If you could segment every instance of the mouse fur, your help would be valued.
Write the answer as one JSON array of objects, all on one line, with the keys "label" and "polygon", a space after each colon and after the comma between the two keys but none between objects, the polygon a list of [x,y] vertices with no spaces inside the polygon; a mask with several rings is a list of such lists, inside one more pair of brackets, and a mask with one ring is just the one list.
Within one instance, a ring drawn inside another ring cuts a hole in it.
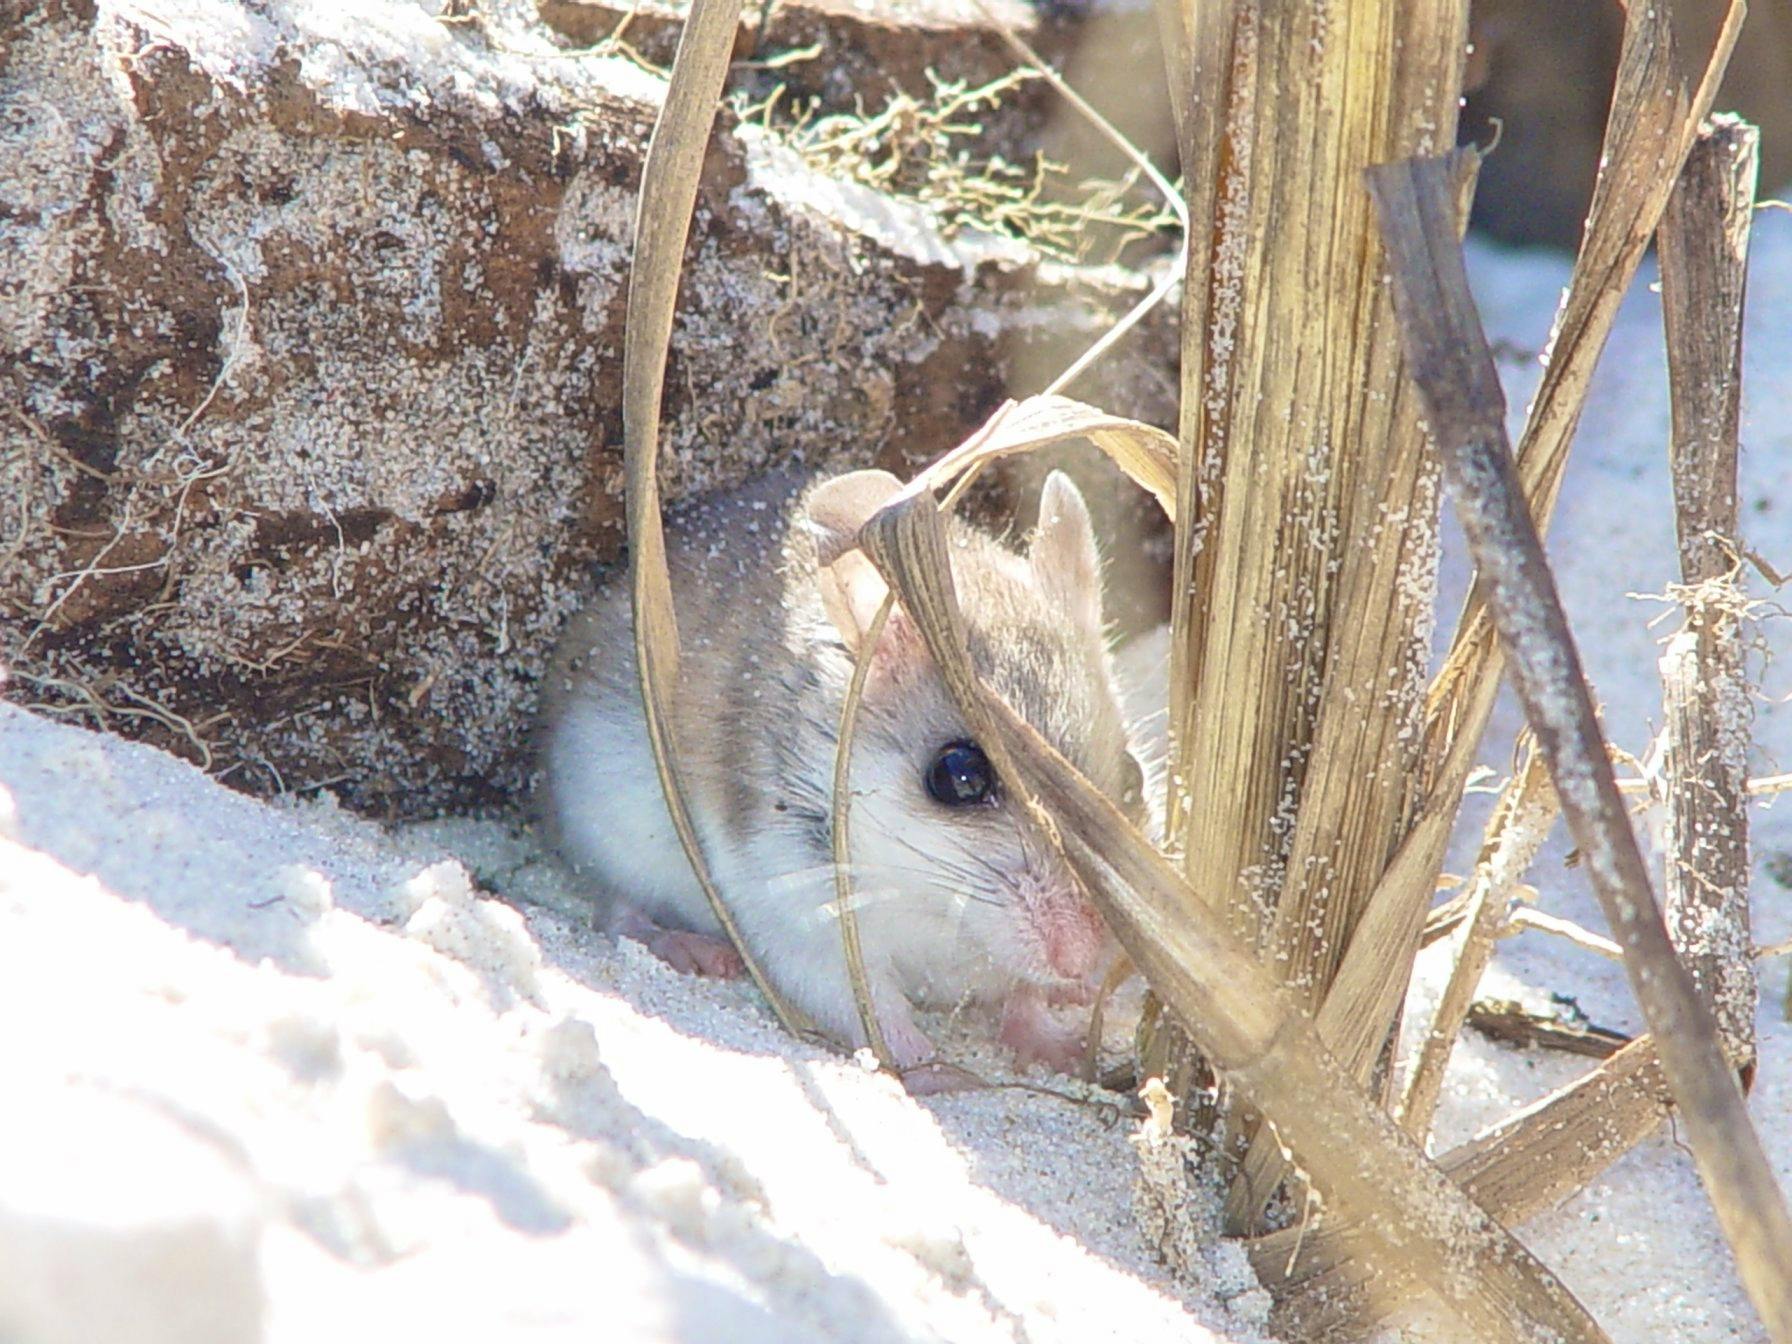
[{"label": "mouse fur", "polygon": [[[667,520],[667,553],[683,654],[671,723],[685,768],[690,808],[713,878],[770,981],[825,1032],[852,1046],[865,1044],[845,969],[837,918],[830,838],[832,779],[841,706],[859,643],[887,590],[853,542],[860,525],[901,486],[888,472],[862,471],[809,483],[785,475],[697,502]],[[900,1067],[920,1064],[934,1054],[910,1007],[985,1003],[1003,1009],[1002,1036],[1024,1056],[1066,1066],[1082,1044],[1054,1034],[1042,1011],[1047,1002],[1087,1001],[1117,953],[1096,912],[999,786],[990,799],[950,806],[931,796],[926,780],[942,749],[971,737],[908,614],[897,604],[874,654],[861,707],[853,757],[852,864],[861,940],[881,1027]],[[738,968],[680,846],[662,797],[640,706],[627,575],[619,568],[568,625],[545,680],[541,729],[542,810],[562,853],[593,885],[613,928],[641,937],[675,965],[724,973]],[[1102,621],[1100,557],[1084,500],[1068,477],[1054,471],[1042,491],[1039,528],[1020,552],[957,518],[945,521],[974,666],[996,691],[1135,820],[1143,816],[1140,780]]]}]

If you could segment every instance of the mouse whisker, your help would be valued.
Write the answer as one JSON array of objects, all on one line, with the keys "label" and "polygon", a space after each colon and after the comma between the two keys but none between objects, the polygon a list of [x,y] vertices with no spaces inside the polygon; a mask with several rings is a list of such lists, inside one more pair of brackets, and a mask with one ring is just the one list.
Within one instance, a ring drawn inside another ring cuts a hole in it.
[{"label": "mouse whisker", "polygon": [[[994,878],[998,891],[1011,894],[1011,886],[1001,869],[982,856],[973,854],[966,857],[983,869],[983,873],[958,862],[928,854],[911,841],[899,835],[889,834],[886,838],[929,862],[934,868],[956,878],[968,888],[986,888],[989,884],[988,879]],[[998,895],[992,895],[980,890],[963,890],[958,893],[967,899],[998,906],[1009,903]]]},{"label": "mouse whisker", "polygon": [[[887,864],[857,864],[849,869],[854,886],[854,910],[862,910],[878,903],[929,894],[937,894],[952,900],[963,898],[999,906],[1001,902],[941,881],[941,869],[952,865],[937,865],[928,869]],[[797,894],[812,890],[822,904],[837,913],[838,907],[833,897],[834,869],[832,864],[821,864],[786,872],[769,881],[768,888],[781,893]],[[975,874],[966,873],[947,873],[965,883],[974,880]]]}]

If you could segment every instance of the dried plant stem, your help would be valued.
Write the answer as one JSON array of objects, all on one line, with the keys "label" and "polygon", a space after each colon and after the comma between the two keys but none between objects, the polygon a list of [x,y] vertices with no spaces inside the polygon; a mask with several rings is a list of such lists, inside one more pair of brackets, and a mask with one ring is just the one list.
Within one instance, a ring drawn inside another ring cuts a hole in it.
[{"label": "dried plant stem", "polygon": [[1736,628],[1716,617],[1702,628],[1685,628],[1670,639],[1660,663],[1664,694],[1664,774],[1667,782],[1665,908],[1674,941],[1697,986],[1713,1009],[1727,1051],[1738,1068],[1751,1069],[1755,1058],[1754,1018],[1758,999],[1749,917],[1748,802],[1742,779],[1748,741],[1749,709]]},{"label": "dried plant stem", "polygon": [[[1170,827],[1196,889],[1224,894],[1234,929],[1261,942],[1315,1008],[1394,845],[1407,800],[1400,757],[1416,739],[1422,681],[1419,627],[1429,602],[1421,584],[1400,584],[1429,551],[1435,483],[1396,343],[1383,338],[1393,319],[1376,259],[1372,218],[1357,175],[1365,163],[1452,144],[1467,5],[1361,0],[1316,23],[1306,5],[1198,4],[1184,18],[1195,64],[1222,77],[1176,71],[1187,109],[1216,107],[1185,162],[1193,240],[1185,299],[1182,419],[1185,530],[1177,537],[1171,717],[1176,754]],[[1187,805],[1193,780],[1228,782]]]},{"label": "dried plant stem", "polygon": [[1506,439],[1504,395],[1473,303],[1455,234],[1446,161],[1413,160],[1370,170],[1369,180],[1380,211],[1406,346],[1491,616],[1510,661],[1514,683],[1616,941],[1623,947],[1631,986],[1652,1029],[1701,1174],[1752,1300],[1774,1340],[1792,1344],[1792,1220],[1749,1119],[1743,1097],[1718,1040],[1712,1016],[1674,952],[1615,781],[1597,716]]},{"label": "dried plant stem", "polygon": [[[1627,1045],[1584,1076],[1444,1156],[1438,1164],[1499,1222],[1514,1226],[1570,1196],[1655,1130],[1669,1111],[1670,1097],[1651,1038],[1643,1037]],[[1250,1258],[1263,1284],[1278,1297],[1275,1326],[1288,1338],[1361,1340],[1410,1299],[1417,1285],[1411,1271],[1372,1255],[1354,1218],[1333,1216],[1320,1224],[1284,1228],[1251,1241]]]},{"label": "dried plant stem", "polygon": [[1421,1142],[1431,1129],[1451,1053],[1508,917],[1514,891],[1547,837],[1558,813],[1558,804],[1546,771],[1533,746],[1527,746],[1524,761],[1501,795],[1489,824],[1472,883],[1465,930],[1452,972],[1439,1001],[1406,1086],[1399,1115],[1403,1128]]},{"label": "dried plant stem", "polygon": [[[1783,773],[1774,775],[1749,778],[1745,784],[1745,791],[1751,797],[1769,797],[1792,790],[1792,773]],[[1650,780],[1638,778],[1625,778],[1618,781],[1620,792],[1629,795],[1649,795],[1654,791]]]},{"label": "dried plant stem", "polygon": [[637,663],[647,729],[667,807],[684,850],[713,912],[755,982],[787,1029],[799,1033],[808,1027],[772,987],[714,883],[690,816],[673,727],[679,658],[679,641],[666,556],[656,468],[665,365],[685,245],[705,150],[738,24],[740,0],[694,0],[677,52],[668,88],[644,161],[627,303],[623,359],[623,410],[629,562]]},{"label": "dried plant stem", "polygon": [[1484,1036],[1520,1047],[1535,1046],[1604,1059],[1629,1043],[1631,1038],[1621,1033],[1575,1021],[1571,1015],[1558,1012],[1528,1010],[1518,1001],[1480,999],[1472,1003],[1466,1023]]},{"label": "dried plant stem", "polygon": [[948,550],[934,500],[924,479],[913,484],[869,521],[859,541],[920,629],[968,725],[1044,841],[1060,848],[1134,962],[1233,1086],[1273,1124],[1324,1197],[1359,1212],[1387,1255],[1430,1285],[1478,1335],[1505,1340],[1602,1340],[1603,1333],[1557,1279],[1417,1150],[1326,1050],[1295,993],[1259,963],[1252,949],[1230,929],[1214,901],[1201,898],[1116,807],[975,676],[969,657],[963,616],[956,601]]},{"label": "dried plant stem", "polygon": [[[893,1063],[878,1023],[865,970],[850,879],[850,757],[856,734],[857,714],[870,661],[893,605],[893,596],[887,596],[869,626],[845,696],[837,742],[833,790],[831,838],[843,951],[862,1029],[881,1066],[889,1069]],[[1002,20],[981,3],[984,14],[1011,47],[1138,167],[1163,197],[1179,221],[1182,235],[1177,258],[1150,292],[1050,382],[1040,396],[1053,397],[1090,369],[1164,300],[1185,269],[1188,241],[1187,214],[1181,198],[1153,163],[1080,96]],[[1015,403],[1007,403],[949,456],[969,461],[939,508],[950,511],[993,456],[979,456]],[[1164,503],[1174,475],[1173,452],[1165,469],[1150,472],[1160,478],[1154,493]]]},{"label": "dried plant stem", "polygon": [[[1368,901],[1335,982],[1316,1014],[1320,1037],[1339,1059],[1351,1062],[1359,1081],[1384,1040],[1403,1000],[1428,901],[1434,889],[1437,861],[1434,851],[1451,826],[1451,815],[1435,808],[1421,812],[1412,833],[1394,855]],[[1242,1200],[1251,1211],[1262,1209],[1285,1166],[1272,1135],[1259,1134],[1242,1164],[1237,1188],[1228,1195],[1229,1212],[1236,1219]],[[1468,754],[1474,745],[1464,737],[1451,746],[1453,752]]]},{"label": "dried plant stem", "polygon": [[1664,324],[1668,351],[1672,425],[1670,448],[1682,582],[1690,586],[1729,577],[1735,566],[1742,334],[1749,238],[1758,166],[1759,131],[1734,117],[1719,116],[1703,127],[1687,158],[1662,219],[1659,235]]},{"label": "dried plant stem", "polygon": [[[1675,46],[1671,9],[1665,4],[1630,4],[1599,174],[1579,257],[1550,341],[1551,353],[1519,446],[1517,468],[1533,518],[1546,528],[1588,385],[1621,301],[1658,221],[1676,174],[1706,113],[1739,32],[1744,6],[1731,3],[1695,87]],[[1364,916],[1364,926],[1377,917],[1376,904],[1405,890],[1417,901],[1428,901],[1500,682],[1504,655],[1478,589],[1470,597],[1448,656],[1430,691],[1417,801],[1404,842]],[[1370,942],[1359,935],[1351,941],[1322,1013],[1350,1022],[1367,1012],[1379,1015],[1366,1039],[1382,1041],[1398,1016],[1410,963],[1410,949],[1390,955],[1391,942]],[[1394,866],[1407,870],[1404,887],[1392,883]]]},{"label": "dried plant stem", "polygon": [[1590,952],[1608,959],[1621,961],[1623,957],[1622,949],[1610,940],[1592,932],[1569,920],[1527,907],[1520,907],[1513,911],[1506,934],[1512,934],[1528,929],[1560,937]]},{"label": "dried plant stem", "polygon": [[1750,954],[1747,765],[1750,714],[1738,623],[1746,600],[1735,578],[1738,529],[1737,476],[1742,330],[1748,244],[1758,165],[1758,132],[1735,118],[1720,118],[1700,132],[1663,218],[1659,246],[1672,408],[1671,462],[1687,625],[1670,640],[1663,658],[1668,855],[1664,899],[1669,926],[1685,963],[1713,1010],[1733,1063],[1752,1068],[1757,987]]},{"label": "dried plant stem", "polygon": [[[1096,445],[1167,510],[1174,508],[1175,444],[1163,431],[1048,393],[1019,402],[1005,402],[969,438],[929,466],[917,480],[930,488],[948,488],[938,508],[950,511],[983,468],[1001,457],[1034,451],[1080,437]],[[878,1023],[864,962],[850,878],[850,763],[859,706],[870,661],[896,598],[887,594],[867,630],[843,703],[835,761],[831,839],[835,871],[836,903],[846,966],[863,1032],[883,1068],[894,1065]]]},{"label": "dried plant stem", "polygon": [[[1405,376],[1359,171],[1369,163],[1453,144],[1468,6],[1460,1],[1365,0],[1345,6],[1165,0],[1160,16],[1182,151],[1191,240],[1184,293],[1179,506],[1171,605],[1169,837],[1194,888],[1223,901],[1232,929],[1259,948],[1316,1012],[1401,840],[1420,748],[1437,478],[1418,427],[1417,400]],[[1259,1135],[1229,1210],[1233,1230],[1254,1227],[1284,1170],[1274,1138]],[[1185,1071],[1171,1030],[1146,1067]],[[1199,1094],[1184,1107],[1192,1128],[1212,1127],[1217,1118]],[[1229,1116],[1223,1152],[1255,1127],[1248,1115]],[[1364,1075],[1370,1066],[1340,1044],[1339,1059]]]},{"label": "dried plant stem", "polygon": [[871,653],[876,649],[892,609],[894,600],[887,595],[867,627],[842,706],[832,789],[831,839],[837,912],[847,970],[862,1031],[881,1068],[894,1070],[894,1060],[882,1031],[865,966],[851,882],[850,837],[850,776],[851,750],[856,734],[857,714],[871,662]]}]

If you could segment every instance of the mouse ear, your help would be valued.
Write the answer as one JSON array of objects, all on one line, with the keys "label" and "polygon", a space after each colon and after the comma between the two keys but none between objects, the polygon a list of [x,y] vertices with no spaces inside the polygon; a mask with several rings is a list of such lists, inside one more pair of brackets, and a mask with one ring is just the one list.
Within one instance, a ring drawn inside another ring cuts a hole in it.
[{"label": "mouse ear", "polygon": [[1067,473],[1054,470],[1048,477],[1040,498],[1038,527],[1029,551],[1029,562],[1037,582],[1057,602],[1090,627],[1101,626],[1101,561],[1090,516],[1082,495]]},{"label": "mouse ear", "polygon": [[809,529],[815,540],[818,568],[817,583],[825,609],[849,650],[855,652],[888,591],[881,575],[857,547],[857,534],[865,522],[903,487],[898,478],[882,470],[863,470],[845,474],[818,485],[803,501]]}]

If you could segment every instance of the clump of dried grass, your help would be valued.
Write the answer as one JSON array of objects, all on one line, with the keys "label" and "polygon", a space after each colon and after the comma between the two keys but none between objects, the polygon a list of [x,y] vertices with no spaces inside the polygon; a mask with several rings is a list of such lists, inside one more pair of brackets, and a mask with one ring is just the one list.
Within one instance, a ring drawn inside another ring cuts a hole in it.
[{"label": "clump of dried grass", "polygon": [[969,230],[1019,239],[1047,257],[1074,263],[1114,261],[1131,243],[1162,234],[1176,223],[1174,213],[1159,202],[1138,199],[1141,173],[1136,167],[1119,180],[1072,179],[1065,167],[1038,153],[1025,165],[975,150],[984,137],[983,116],[994,110],[1013,89],[1042,77],[1035,69],[1020,68],[980,85],[943,80],[929,70],[930,94],[924,97],[898,91],[880,109],[816,116],[811,108],[789,108],[782,84],[759,102],[735,99],[735,116],[781,138],[811,169],[925,206],[945,239]]},{"label": "clump of dried grass", "polygon": [[[1198,1100],[1196,1050],[1229,1089],[1233,1104],[1209,1115],[1239,1163],[1227,1211],[1293,1336],[1363,1331],[1428,1285],[1478,1338],[1603,1340],[1599,1326],[1505,1228],[1573,1192],[1680,1106],[1744,1278],[1775,1339],[1792,1341],[1792,1238],[1709,1017],[1667,943],[1530,523],[1547,520],[1596,356],[1709,104],[1740,19],[1735,9],[1694,79],[1675,50],[1666,8],[1631,6],[1601,180],[1546,374],[1513,467],[1454,246],[1472,177],[1473,154],[1379,169],[1380,234],[1361,180],[1369,164],[1447,148],[1459,83],[1464,8],[1372,0],[1326,27],[1300,6],[1162,5],[1193,231],[1185,295],[1181,441],[1056,396],[1008,405],[869,522],[860,542],[921,629],[961,709],[1045,842],[1058,849],[1103,910],[1161,1009],[1146,1063],[1182,1081],[1183,1101]],[[938,515],[984,462],[1075,436],[1091,439],[1155,496],[1178,526],[1171,702],[1175,747],[1167,859],[973,673]],[[1570,1087],[1435,1162],[1421,1149],[1442,1068],[1505,901],[1557,800],[1587,853],[1655,1036],[1634,1041]],[[641,670],[663,783],[695,867],[732,934],[685,816],[662,706],[678,658],[653,479],[654,429],[680,249],[739,4],[699,0],[684,38],[644,183],[625,369],[631,536]],[[1390,1119],[1385,1054],[1475,749],[1508,653],[1520,672],[1551,778],[1527,766],[1489,833],[1451,1004],[1406,1091],[1403,1130]],[[1421,412],[1458,480],[1480,561],[1494,577],[1472,600],[1443,673],[1428,689],[1412,670],[1422,639],[1436,467]],[[883,185],[917,169],[892,139],[917,124],[911,108],[864,129],[838,124],[815,143],[860,162]],[[1272,1195],[1288,1179],[1325,1218],[1274,1226]],[[1155,1161],[1152,1192],[1161,1229],[1181,1226],[1162,1205],[1177,1162]],[[1159,1085],[1146,1147],[1162,1159],[1168,1096]],[[977,90],[947,96],[941,126],[964,113]],[[859,963],[844,899],[845,956]],[[1391,268],[1403,306],[1397,318],[1384,276]]]}]

